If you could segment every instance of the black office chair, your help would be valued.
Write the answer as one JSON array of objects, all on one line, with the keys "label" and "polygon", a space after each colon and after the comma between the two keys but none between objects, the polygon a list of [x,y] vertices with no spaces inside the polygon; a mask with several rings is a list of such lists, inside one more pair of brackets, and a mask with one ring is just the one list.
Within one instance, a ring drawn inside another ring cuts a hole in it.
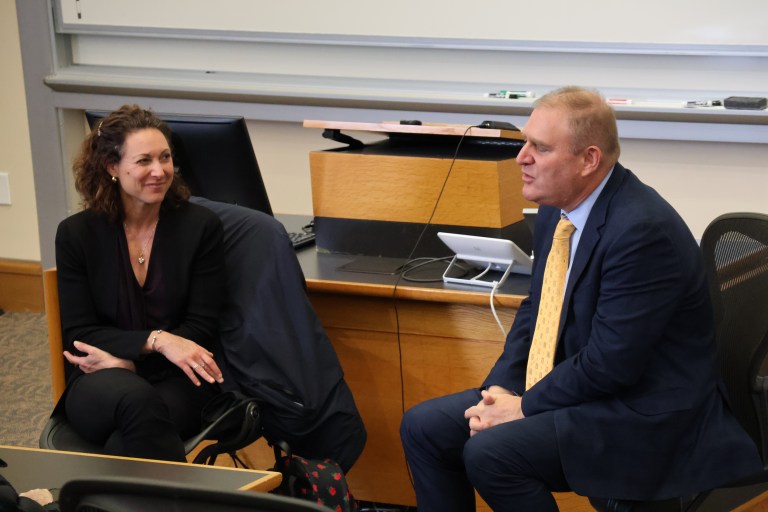
[{"label": "black office chair", "polygon": [[753,477],[734,483],[723,489],[708,491],[695,496],[657,502],[630,502],[618,500],[590,500],[599,512],[692,512],[696,510],[730,510],[766,490],[764,483],[768,481],[768,365],[766,359],[768,352],[768,215],[753,213],[729,213],[716,218],[705,230],[701,244],[715,314],[716,336],[722,376],[728,390],[732,411],[756,444],[762,457],[764,472]]},{"label": "black office chair", "polygon": [[63,485],[59,495],[60,512],[164,512],[173,511],[198,512],[328,512],[329,509],[309,501],[252,491],[224,491],[207,489],[174,483],[161,483],[151,480],[127,478],[93,478],[85,480],[73,480]]},{"label": "black office chair", "polygon": [[[219,455],[227,453],[238,463],[236,452],[259,439],[262,435],[259,404],[256,399],[244,397],[233,398],[228,404],[221,402],[215,413],[198,433],[184,441],[185,454],[190,454],[202,441],[211,440],[216,442],[205,446],[195,457],[192,463],[214,465]],[[101,454],[105,453],[103,447],[90,442],[80,436],[73,428],[63,411],[55,412],[47,422],[39,438],[39,447],[45,449]],[[229,399],[232,394],[220,395]]]}]

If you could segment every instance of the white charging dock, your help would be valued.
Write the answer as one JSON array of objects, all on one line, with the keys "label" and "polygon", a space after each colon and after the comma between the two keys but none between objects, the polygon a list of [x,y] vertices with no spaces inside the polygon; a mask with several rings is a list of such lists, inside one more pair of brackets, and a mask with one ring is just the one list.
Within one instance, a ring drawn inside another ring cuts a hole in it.
[{"label": "white charging dock", "polygon": [[[486,287],[491,288],[501,286],[512,272],[531,275],[532,259],[510,240],[451,233],[439,232],[438,236],[455,254],[443,275],[443,282]],[[473,277],[449,277],[459,260],[465,261],[475,267],[478,271]],[[503,273],[499,279],[489,280],[484,278],[492,271],[499,271]]]}]

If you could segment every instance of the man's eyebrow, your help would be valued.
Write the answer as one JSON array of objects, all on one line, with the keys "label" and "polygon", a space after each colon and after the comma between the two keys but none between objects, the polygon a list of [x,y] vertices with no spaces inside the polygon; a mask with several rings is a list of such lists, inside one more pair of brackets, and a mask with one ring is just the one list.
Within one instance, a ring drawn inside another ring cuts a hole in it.
[{"label": "man's eyebrow", "polygon": [[541,140],[536,138],[537,137],[526,136],[526,141],[530,142],[535,145],[539,145],[543,143],[542,142]]}]

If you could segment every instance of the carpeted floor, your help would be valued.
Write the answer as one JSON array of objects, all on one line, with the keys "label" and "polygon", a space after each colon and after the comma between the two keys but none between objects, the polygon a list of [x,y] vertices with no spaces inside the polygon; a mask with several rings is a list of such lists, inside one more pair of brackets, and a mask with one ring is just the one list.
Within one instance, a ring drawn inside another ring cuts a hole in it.
[{"label": "carpeted floor", "polygon": [[53,406],[51,393],[50,370],[46,320],[44,314],[7,312],[0,316],[0,444],[30,447],[37,447],[39,435],[49,416]]}]

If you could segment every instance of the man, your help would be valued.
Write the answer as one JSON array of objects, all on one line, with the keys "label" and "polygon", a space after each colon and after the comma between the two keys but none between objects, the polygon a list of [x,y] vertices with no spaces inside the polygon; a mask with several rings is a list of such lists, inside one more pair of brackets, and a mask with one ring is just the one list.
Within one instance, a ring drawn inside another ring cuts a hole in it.
[{"label": "man", "polygon": [[[400,435],[414,479],[419,512],[474,511],[474,487],[493,510],[536,511],[558,510],[551,492],[572,490],[585,496],[629,500],[660,500],[685,496],[758,472],[762,469],[755,445],[728,410],[717,375],[713,317],[700,249],[684,222],[668,203],[617,162],[620,150],[614,113],[598,93],[569,86],[538,99],[525,129],[526,143],[516,159],[523,173],[523,196],[540,204],[534,238],[535,260],[529,296],[521,304],[502,354],[481,387],[424,402],[405,413]],[[565,241],[560,264],[549,263],[556,225],[569,226],[558,238]],[[554,291],[545,267],[554,275],[562,267],[561,286]],[[552,331],[549,356],[544,349],[547,327]],[[528,362],[542,355],[544,367]]]}]

